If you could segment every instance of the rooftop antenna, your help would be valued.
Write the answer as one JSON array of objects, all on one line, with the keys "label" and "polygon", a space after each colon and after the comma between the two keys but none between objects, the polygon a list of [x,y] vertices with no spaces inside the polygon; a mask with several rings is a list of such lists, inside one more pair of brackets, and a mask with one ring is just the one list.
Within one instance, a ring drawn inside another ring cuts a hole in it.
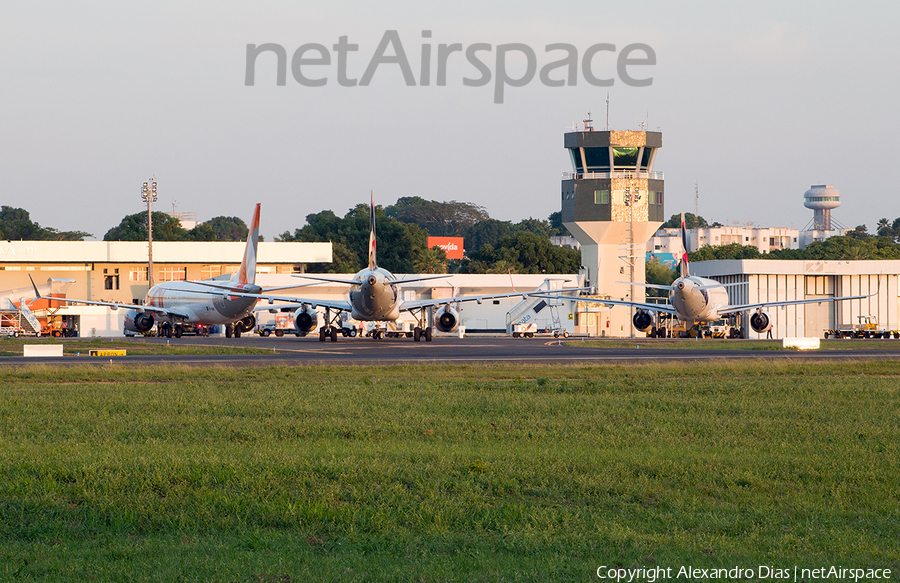
[{"label": "rooftop antenna", "polygon": [[695,213],[695,217],[698,221],[699,219],[699,213],[698,209],[699,205],[699,196],[698,181],[695,181],[695,203],[694,207]]},{"label": "rooftop antenna", "polygon": [[609,109],[610,103],[609,94],[608,92],[606,103],[607,107],[606,118],[606,131],[609,131]]}]

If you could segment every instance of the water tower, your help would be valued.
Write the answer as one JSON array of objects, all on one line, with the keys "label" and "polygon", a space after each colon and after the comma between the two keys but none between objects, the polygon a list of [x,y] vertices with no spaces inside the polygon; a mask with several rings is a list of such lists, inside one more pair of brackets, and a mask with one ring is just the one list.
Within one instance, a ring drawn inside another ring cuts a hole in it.
[{"label": "water tower", "polygon": [[[641,302],[645,301],[645,288],[620,282],[645,283],[645,244],[665,220],[663,201],[664,188],[663,173],[652,171],[657,153],[662,144],[662,132],[640,131],[595,131],[590,120],[585,120],[584,130],[564,133],[564,147],[568,150],[574,171],[564,174],[561,187],[563,223],[579,242],[588,285],[594,286],[596,295],[613,299],[630,299]],[[629,336],[635,333],[631,319],[631,310],[621,308],[610,310],[607,336]]]},{"label": "water tower", "polygon": [[814,210],[814,216],[812,225],[812,229],[816,231],[831,231],[832,227],[831,210],[840,206],[840,192],[831,185],[812,185],[810,189],[805,192],[804,197],[804,206]]}]

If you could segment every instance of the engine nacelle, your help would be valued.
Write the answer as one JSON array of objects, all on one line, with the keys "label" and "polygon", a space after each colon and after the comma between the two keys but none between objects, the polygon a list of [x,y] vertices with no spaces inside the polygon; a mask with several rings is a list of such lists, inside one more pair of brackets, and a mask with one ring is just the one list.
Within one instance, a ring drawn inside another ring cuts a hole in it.
[{"label": "engine nacelle", "polygon": [[308,333],[317,327],[318,319],[318,313],[316,309],[308,306],[299,308],[295,311],[293,317],[295,325],[299,332],[304,333]]},{"label": "engine nacelle", "polygon": [[656,318],[653,312],[642,310],[638,310],[633,317],[633,323],[636,328],[641,331],[645,331],[654,325]]},{"label": "engine nacelle", "polygon": [[234,323],[235,328],[236,327],[240,326],[242,332],[250,331],[254,329],[256,324],[256,320],[255,316],[251,314],[238,321]]},{"label": "engine nacelle", "polygon": [[151,314],[138,312],[137,310],[132,309],[126,313],[124,321],[124,329],[130,331],[140,333],[144,333],[150,330],[154,323],[154,319]]},{"label": "engine nacelle", "polygon": [[442,332],[452,332],[458,328],[459,322],[459,315],[456,310],[449,306],[444,306],[435,313],[435,327]]},{"label": "engine nacelle", "polygon": [[758,333],[766,331],[770,324],[770,318],[767,312],[761,310],[752,314],[750,318],[750,325],[753,330]]}]

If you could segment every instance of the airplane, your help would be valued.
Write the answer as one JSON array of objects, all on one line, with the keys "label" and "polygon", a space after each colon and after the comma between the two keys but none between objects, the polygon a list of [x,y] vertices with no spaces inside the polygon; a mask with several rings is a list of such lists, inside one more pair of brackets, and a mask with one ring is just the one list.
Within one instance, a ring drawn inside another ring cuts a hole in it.
[{"label": "airplane", "polygon": [[[643,333],[655,325],[657,312],[662,312],[674,315],[677,319],[692,326],[698,323],[714,321],[733,316],[741,312],[756,310],[749,318],[750,327],[757,333],[766,331],[772,319],[763,308],[868,298],[872,295],[865,295],[797,300],[788,300],[750,304],[730,305],[727,291],[728,287],[747,285],[747,282],[729,283],[722,283],[715,280],[690,275],[687,251],[686,227],[683,213],[681,219],[682,240],[684,249],[680,263],[680,276],[670,286],[629,282],[616,282],[669,291],[669,304],[654,304],[635,301],[562,296],[545,294],[538,297],[558,298],[612,306],[619,305],[635,307],[637,310],[632,319],[634,326]],[[658,330],[658,334],[664,334],[664,330]]]},{"label": "airplane", "polygon": [[[374,193],[370,205],[370,233],[368,251],[368,266],[358,272],[350,279],[305,275],[297,275],[296,277],[322,282],[345,284],[350,287],[348,300],[313,299],[284,296],[279,297],[249,293],[235,294],[268,301],[270,305],[277,301],[299,306],[294,313],[293,318],[298,331],[302,334],[310,333],[318,324],[318,312],[316,308],[320,306],[325,308],[324,324],[319,328],[319,340],[324,342],[328,337],[332,341],[336,341],[341,328],[337,323],[343,313],[349,312],[351,318],[360,321],[384,322],[397,320],[403,312],[409,312],[416,320],[412,338],[417,342],[424,338],[427,343],[433,340],[433,329],[427,325],[427,308],[439,308],[434,317],[436,329],[443,332],[452,332],[459,327],[459,313],[452,305],[461,302],[474,301],[481,305],[483,300],[519,296],[525,298],[538,294],[538,290],[509,293],[459,296],[446,298],[405,301],[401,299],[401,285],[409,283],[450,277],[446,275],[419,276],[399,279],[385,269],[377,266]],[[371,335],[376,339],[383,338],[385,331],[376,328]],[[576,292],[587,288],[569,288],[566,292]],[[279,308],[270,308],[256,308],[258,310]]]},{"label": "airplane", "polygon": [[[257,299],[239,294],[261,294],[264,288],[255,284],[257,252],[259,232],[260,204],[256,204],[254,213],[242,262],[239,271],[228,279],[211,279],[200,281],[172,281],[155,284],[146,294],[143,305],[64,298],[52,298],[53,301],[80,304],[106,306],[113,310],[128,309],[124,321],[125,330],[138,333],[146,333],[157,322],[159,336],[176,337],[182,336],[184,324],[198,324],[203,326],[225,325],[225,337],[240,337],[242,332],[252,330],[256,322],[253,312]],[[32,284],[36,298],[42,298],[33,280]],[[288,286],[269,290],[289,289],[303,286]]]}]

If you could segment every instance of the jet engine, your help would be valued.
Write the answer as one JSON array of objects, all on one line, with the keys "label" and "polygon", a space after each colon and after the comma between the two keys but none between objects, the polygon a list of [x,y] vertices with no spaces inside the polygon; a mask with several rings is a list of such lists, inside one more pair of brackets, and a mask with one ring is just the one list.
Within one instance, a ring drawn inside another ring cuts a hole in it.
[{"label": "jet engine", "polygon": [[770,323],[770,318],[766,311],[759,310],[750,316],[750,325],[753,330],[758,333],[766,331]]},{"label": "jet engine", "polygon": [[150,330],[154,323],[153,315],[139,312],[133,309],[126,313],[124,321],[124,328],[129,331],[140,333],[144,333]]},{"label": "jet engine", "polygon": [[253,330],[256,324],[256,320],[255,316],[251,314],[238,321],[234,323],[235,327],[241,326],[241,331],[245,331],[244,332]]},{"label": "jet engine", "polygon": [[293,318],[298,331],[305,334],[313,330],[317,327],[318,317],[318,313],[316,309],[309,306],[298,308],[294,313]]},{"label": "jet engine", "polygon": [[435,313],[435,322],[437,329],[443,332],[453,332],[459,326],[459,315],[456,310],[449,306],[444,306]]},{"label": "jet engine", "polygon": [[636,328],[641,331],[645,331],[655,324],[655,315],[653,312],[642,310],[638,310],[633,317],[633,323]]}]

